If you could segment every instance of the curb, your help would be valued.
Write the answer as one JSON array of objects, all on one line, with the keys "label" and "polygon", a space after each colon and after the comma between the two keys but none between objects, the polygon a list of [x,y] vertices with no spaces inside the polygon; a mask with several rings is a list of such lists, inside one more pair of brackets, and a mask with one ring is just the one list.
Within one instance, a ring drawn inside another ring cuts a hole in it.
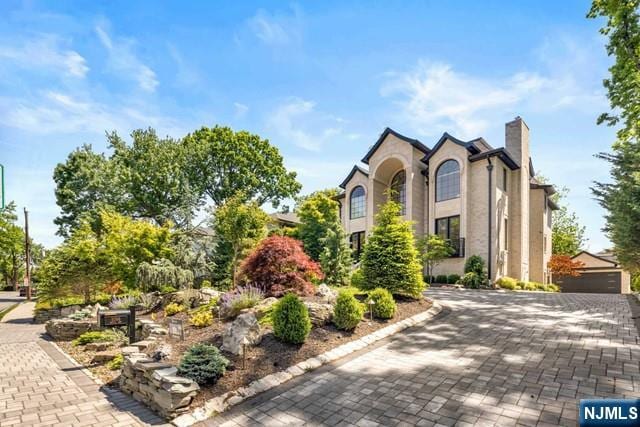
[{"label": "curb", "polygon": [[428,310],[398,322],[385,327],[351,342],[347,343],[314,357],[298,363],[285,370],[268,375],[245,386],[208,400],[205,404],[189,413],[181,415],[170,421],[175,427],[187,427],[221,413],[253,396],[273,388],[294,378],[355,352],[402,331],[410,327],[418,325],[432,319],[443,310],[443,306],[433,299],[432,307]]},{"label": "curb", "polygon": [[81,371],[90,378],[100,387],[104,386],[104,382],[96,376],[87,368],[82,365],[74,359],[61,348],[52,340],[46,340],[44,341],[50,344],[59,352],[71,363],[76,367],[80,368]]}]

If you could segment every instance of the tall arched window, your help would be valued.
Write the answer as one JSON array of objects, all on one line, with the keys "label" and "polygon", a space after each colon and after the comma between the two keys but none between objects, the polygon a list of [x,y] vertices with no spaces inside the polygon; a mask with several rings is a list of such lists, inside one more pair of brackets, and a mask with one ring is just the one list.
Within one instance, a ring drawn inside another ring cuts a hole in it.
[{"label": "tall arched window", "polygon": [[436,172],[436,202],[452,199],[460,197],[460,170],[458,162],[454,160],[447,160],[439,166]]},{"label": "tall arched window", "polygon": [[365,216],[365,192],[363,186],[356,186],[352,191],[350,197],[350,219],[360,218]]},{"label": "tall arched window", "polygon": [[391,182],[390,188],[391,192],[391,199],[401,204],[401,215],[405,215],[406,211],[406,175],[404,170],[401,170],[394,176]]}]

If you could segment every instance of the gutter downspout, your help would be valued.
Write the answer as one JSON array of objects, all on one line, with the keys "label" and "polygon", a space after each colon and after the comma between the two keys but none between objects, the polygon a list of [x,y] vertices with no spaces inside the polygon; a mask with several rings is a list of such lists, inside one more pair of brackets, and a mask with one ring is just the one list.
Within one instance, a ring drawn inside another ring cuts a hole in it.
[{"label": "gutter downspout", "polygon": [[488,163],[486,167],[488,172],[488,263],[487,261],[488,269],[488,280],[490,284],[492,281],[492,175],[493,165],[491,161],[490,157],[487,157]]}]

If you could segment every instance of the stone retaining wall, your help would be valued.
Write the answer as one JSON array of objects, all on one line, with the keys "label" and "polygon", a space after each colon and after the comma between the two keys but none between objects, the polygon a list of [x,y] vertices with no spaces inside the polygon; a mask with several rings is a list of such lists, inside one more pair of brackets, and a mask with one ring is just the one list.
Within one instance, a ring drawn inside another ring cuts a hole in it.
[{"label": "stone retaining wall", "polygon": [[81,305],[73,305],[59,308],[41,309],[36,309],[34,316],[34,323],[40,324],[45,323],[50,320],[55,319],[63,318],[68,316],[83,308]]},{"label": "stone retaining wall", "polygon": [[55,340],[68,341],[75,339],[85,332],[96,331],[101,329],[97,324],[96,319],[82,320],[77,321],[70,319],[54,319],[46,322],[45,327],[46,332]]},{"label": "stone retaining wall", "polygon": [[168,419],[188,412],[189,406],[199,390],[199,386],[193,381],[187,378],[177,376],[177,369],[169,364],[155,361],[143,353],[125,355],[120,378],[120,389],[124,392],[130,394],[135,399],[141,402]]}]

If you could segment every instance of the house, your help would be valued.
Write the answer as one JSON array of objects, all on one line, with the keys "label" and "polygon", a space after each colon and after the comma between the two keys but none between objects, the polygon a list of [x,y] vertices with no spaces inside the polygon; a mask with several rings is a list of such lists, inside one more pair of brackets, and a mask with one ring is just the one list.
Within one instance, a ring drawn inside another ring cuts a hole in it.
[{"label": "house", "polygon": [[631,277],[630,273],[622,269],[613,253],[609,251],[604,251],[594,254],[586,251],[582,251],[571,258],[575,261],[581,261],[584,265],[579,269],[580,275],[554,278],[554,280],[560,287],[562,292],[599,293],[630,293]]},{"label": "house", "polygon": [[406,137],[388,127],[361,160],[367,167],[355,165],[339,186],[345,191],[340,195],[340,217],[357,259],[360,254],[367,235],[373,229],[376,212],[389,195],[402,204],[402,215],[413,222],[415,235],[438,234],[449,240],[455,251],[453,255],[437,266],[435,274],[462,274],[466,258],[472,255],[479,255],[486,261],[489,277],[494,280],[502,276],[508,276],[521,280],[547,283],[551,281],[547,263],[551,255],[551,211],[558,208],[549,197],[555,192],[552,185],[542,183],[536,180],[529,148],[529,127],[518,117],[506,125],[505,147],[494,148],[481,137],[465,142],[446,133],[430,148],[416,139]]}]

